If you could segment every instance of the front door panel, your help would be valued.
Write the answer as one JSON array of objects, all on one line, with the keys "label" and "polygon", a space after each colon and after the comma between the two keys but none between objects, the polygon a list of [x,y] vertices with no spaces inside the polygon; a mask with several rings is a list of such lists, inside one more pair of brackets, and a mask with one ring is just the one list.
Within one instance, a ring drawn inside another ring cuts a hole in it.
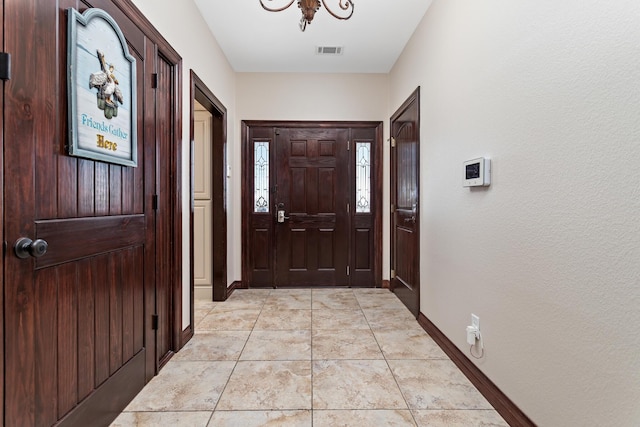
[{"label": "front door panel", "polygon": [[331,285],[348,285],[349,241],[349,217],[347,204],[349,199],[349,176],[347,144],[349,129],[302,129],[278,129],[276,140],[277,153],[276,169],[277,194],[275,201],[275,211],[283,211],[284,219],[275,226],[276,241],[276,286]]}]

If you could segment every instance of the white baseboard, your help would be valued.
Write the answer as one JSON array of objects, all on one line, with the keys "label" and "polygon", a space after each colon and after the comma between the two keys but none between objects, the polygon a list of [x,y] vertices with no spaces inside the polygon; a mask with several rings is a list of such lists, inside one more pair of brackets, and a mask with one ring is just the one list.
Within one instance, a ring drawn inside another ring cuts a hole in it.
[{"label": "white baseboard", "polygon": [[213,295],[213,291],[211,286],[195,286],[194,289],[194,299],[212,301]]}]

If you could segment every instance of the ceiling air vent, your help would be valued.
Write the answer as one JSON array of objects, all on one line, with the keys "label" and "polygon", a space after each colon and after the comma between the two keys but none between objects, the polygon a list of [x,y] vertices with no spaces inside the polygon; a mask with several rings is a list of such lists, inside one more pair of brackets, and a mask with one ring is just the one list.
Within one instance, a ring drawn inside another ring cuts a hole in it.
[{"label": "ceiling air vent", "polygon": [[316,49],[316,54],[321,55],[342,55],[343,51],[343,47],[341,46],[318,46]]}]

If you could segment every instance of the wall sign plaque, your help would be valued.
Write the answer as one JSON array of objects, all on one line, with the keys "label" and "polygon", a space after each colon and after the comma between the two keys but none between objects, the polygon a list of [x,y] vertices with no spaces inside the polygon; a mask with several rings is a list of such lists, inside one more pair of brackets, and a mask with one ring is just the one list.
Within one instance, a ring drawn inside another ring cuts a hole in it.
[{"label": "wall sign plaque", "polygon": [[82,14],[70,7],[67,11],[68,17],[68,50],[67,54],[68,78],[69,155],[76,156],[128,166],[137,166],[136,68],[135,59],[130,55],[124,35],[113,18],[101,9],[88,9]]}]

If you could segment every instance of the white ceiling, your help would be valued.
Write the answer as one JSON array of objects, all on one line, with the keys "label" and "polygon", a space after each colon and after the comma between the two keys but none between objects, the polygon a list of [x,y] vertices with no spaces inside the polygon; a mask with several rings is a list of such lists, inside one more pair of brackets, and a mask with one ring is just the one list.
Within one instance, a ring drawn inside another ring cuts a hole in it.
[{"label": "white ceiling", "polygon": [[[196,4],[235,72],[308,72],[331,73],[385,73],[389,72],[433,0],[354,0],[354,14],[350,20],[338,20],[331,16],[322,6],[304,32],[300,31],[298,24],[302,15],[296,3],[283,12],[270,12],[263,9],[258,0],[195,0]],[[316,46],[344,46],[344,53],[339,56],[316,55]],[[341,10],[338,5],[340,0],[323,0],[336,13]],[[287,5],[288,0],[263,0],[274,7]]]}]

